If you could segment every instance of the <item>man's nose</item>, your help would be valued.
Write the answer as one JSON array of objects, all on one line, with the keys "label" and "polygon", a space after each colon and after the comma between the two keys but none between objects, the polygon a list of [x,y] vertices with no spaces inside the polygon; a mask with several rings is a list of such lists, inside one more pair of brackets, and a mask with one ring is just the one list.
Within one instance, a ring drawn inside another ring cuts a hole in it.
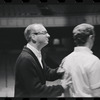
[{"label": "man's nose", "polygon": [[47,33],[47,37],[50,37],[49,33]]}]

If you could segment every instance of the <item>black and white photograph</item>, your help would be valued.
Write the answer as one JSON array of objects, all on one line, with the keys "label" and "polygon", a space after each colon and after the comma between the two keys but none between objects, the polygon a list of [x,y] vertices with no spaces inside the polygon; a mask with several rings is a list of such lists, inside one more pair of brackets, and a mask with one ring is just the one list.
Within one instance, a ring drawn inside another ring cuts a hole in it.
[{"label": "black and white photograph", "polygon": [[4,98],[8,97],[15,98],[30,98],[30,100],[33,98],[49,98],[48,100],[51,98],[61,98],[94,97],[100,97],[100,38],[100,3],[92,0],[83,0],[78,2],[74,0],[0,0],[0,98],[4,97]]}]

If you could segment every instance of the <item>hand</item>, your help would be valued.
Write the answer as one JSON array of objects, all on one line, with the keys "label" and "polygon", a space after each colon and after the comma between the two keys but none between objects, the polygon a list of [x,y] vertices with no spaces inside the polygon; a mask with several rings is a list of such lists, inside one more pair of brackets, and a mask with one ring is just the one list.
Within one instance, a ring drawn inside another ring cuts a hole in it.
[{"label": "hand", "polygon": [[70,86],[71,83],[72,85],[72,79],[70,75],[67,75],[67,77],[61,80],[61,84],[64,89],[65,89],[69,86]]},{"label": "hand", "polygon": [[59,67],[57,71],[57,72],[60,76],[59,79],[63,79],[63,77],[65,73],[65,69],[63,67]]},{"label": "hand", "polygon": [[62,78],[67,80],[70,76],[71,78],[71,74],[68,72],[66,70]]},{"label": "hand", "polygon": [[65,69],[63,67],[64,59],[59,66],[58,71],[57,69],[57,73],[63,73],[64,74],[65,73]]},{"label": "hand", "polygon": [[65,69],[64,68],[60,66],[57,71],[57,73],[65,73]]}]

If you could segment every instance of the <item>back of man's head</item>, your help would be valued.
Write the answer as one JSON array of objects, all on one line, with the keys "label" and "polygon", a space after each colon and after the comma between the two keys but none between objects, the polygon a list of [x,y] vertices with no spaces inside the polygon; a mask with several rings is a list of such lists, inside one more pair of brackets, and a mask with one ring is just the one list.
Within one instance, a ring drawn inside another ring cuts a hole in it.
[{"label": "back of man's head", "polygon": [[74,41],[77,46],[82,46],[86,43],[88,38],[90,35],[94,35],[94,26],[91,25],[86,23],[84,23],[77,25],[73,30],[73,35]]}]

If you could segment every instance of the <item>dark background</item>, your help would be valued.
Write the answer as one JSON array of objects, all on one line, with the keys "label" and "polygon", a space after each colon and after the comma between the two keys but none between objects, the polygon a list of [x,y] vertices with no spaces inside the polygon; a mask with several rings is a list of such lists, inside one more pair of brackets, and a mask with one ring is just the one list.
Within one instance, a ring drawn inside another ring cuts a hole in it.
[{"label": "dark background", "polygon": [[[36,17],[54,16],[61,16],[68,17],[68,19],[69,21],[71,16],[74,20],[74,16],[79,16],[79,20],[81,17],[81,15],[87,15],[91,16],[91,14],[95,15],[99,15],[100,13],[100,4],[96,3],[93,3],[92,0],[84,0],[85,4],[81,2],[77,3],[73,0],[65,0],[65,4],[64,2],[60,2],[60,3],[56,0],[48,0],[48,2],[42,2],[41,4],[40,0],[0,0],[0,18],[12,18],[16,17],[18,18],[25,17],[23,18],[32,17]],[[13,97],[14,91],[14,68],[15,62],[23,47],[27,43],[24,37],[24,31],[25,27],[21,26],[23,27],[8,27],[10,28],[4,27],[0,27],[0,97],[4,97],[8,96]],[[42,50],[45,58],[46,63],[52,68],[54,68],[58,67],[61,62],[62,59],[74,50],[74,44],[72,36],[72,32],[73,28],[78,24],[73,22],[72,23],[71,25],[60,26],[58,27],[49,27],[45,26],[47,30],[50,35],[50,40],[48,45]],[[96,38],[96,39],[92,50],[96,56],[100,58],[100,25],[97,23],[95,23],[94,28],[95,26]],[[59,42],[55,44],[54,45],[54,41],[56,38]],[[80,20],[78,23],[86,22]]]}]

